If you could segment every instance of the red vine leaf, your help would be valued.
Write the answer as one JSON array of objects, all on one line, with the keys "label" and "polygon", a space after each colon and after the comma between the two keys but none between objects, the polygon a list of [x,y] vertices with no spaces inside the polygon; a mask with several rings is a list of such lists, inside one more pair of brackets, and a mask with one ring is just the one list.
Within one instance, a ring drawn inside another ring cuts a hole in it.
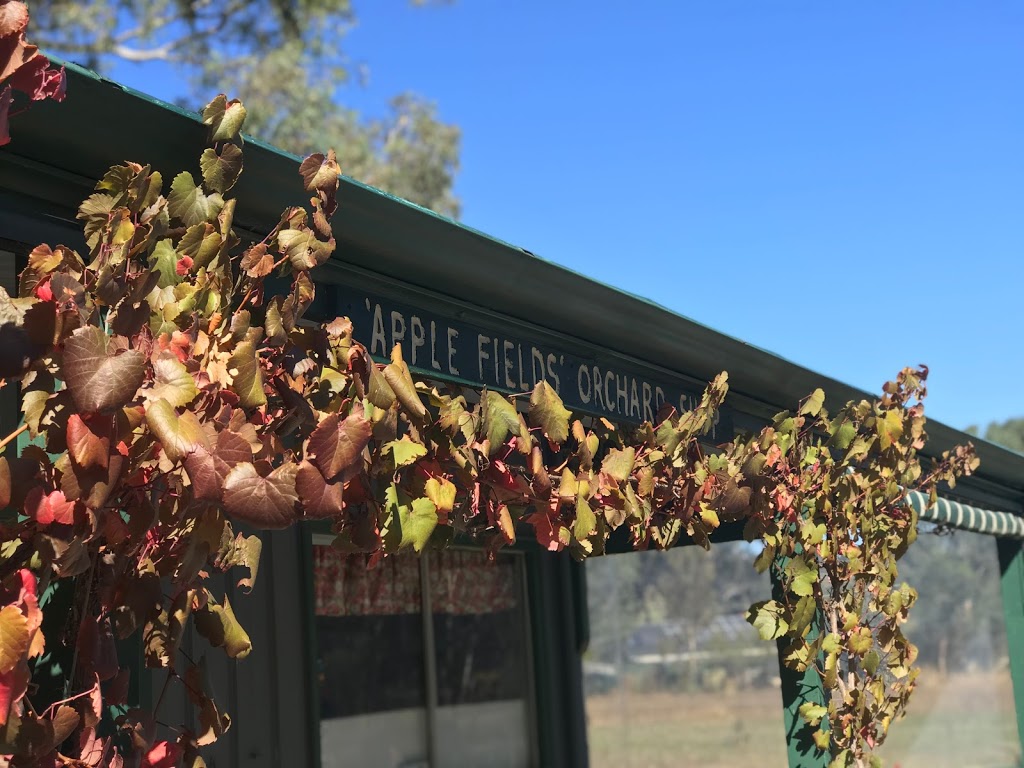
[{"label": "red vine leaf", "polygon": [[175,768],[182,755],[182,748],[177,744],[166,741],[159,741],[144,755],[140,768]]},{"label": "red vine leaf", "polygon": [[298,501],[296,489],[296,475],[298,467],[295,463],[289,462],[277,468],[265,477],[261,476],[252,463],[237,464],[228,474],[224,482],[223,499],[228,512],[234,517],[259,528],[273,529],[286,527],[297,520],[296,505]]},{"label": "red vine leaf", "polygon": [[25,696],[30,679],[29,668],[27,664],[21,663],[6,673],[0,673],[0,726],[6,725],[13,705]]},{"label": "red vine leaf", "polygon": [[296,489],[302,504],[304,516],[308,518],[325,518],[341,515],[343,508],[342,482],[328,483],[318,468],[308,461],[303,461],[299,466],[296,476]]},{"label": "red vine leaf", "polygon": [[219,500],[222,496],[225,479],[233,467],[239,464],[252,461],[252,452],[250,444],[239,434],[226,430],[218,433],[216,447],[211,451],[204,445],[200,445],[184,459],[184,465],[193,486],[194,497],[198,500]]},{"label": "red vine leaf", "polygon": [[372,434],[372,425],[363,415],[361,410],[354,408],[348,417],[342,420],[336,414],[332,414],[323,420],[313,432],[308,443],[307,452],[311,460],[319,469],[327,481],[335,480],[346,470],[354,465],[369,441]]},{"label": "red vine leaf", "polygon": [[145,358],[140,351],[126,348],[124,340],[109,337],[100,329],[94,326],[77,329],[65,343],[63,358],[64,377],[77,407],[83,412],[92,413],[120,408],[132,400],[143,381],[145,373]]},{"label": "red vine leaf", "polygon": [[45,526],[53,523],[69,525],[74,523],[74,501],[68,501],[62,491],[57,490],[47,494],[38,486],[29,491],[25,503],[25,512],[40,524]]},{"label": "red vine leaf", "polygon": [[10,506],[12,494],[12,480],[10,463],[6,457],[0,457],[0,510]]},{"label": "red vine leaf", "polygon": [[326,156],[321,153],[315,153],[305,158],[300,165],[299,172],[302,176],[307,192],[320,191],[331,192],[337,187],[340,170],[334,150],[330,150]]}]

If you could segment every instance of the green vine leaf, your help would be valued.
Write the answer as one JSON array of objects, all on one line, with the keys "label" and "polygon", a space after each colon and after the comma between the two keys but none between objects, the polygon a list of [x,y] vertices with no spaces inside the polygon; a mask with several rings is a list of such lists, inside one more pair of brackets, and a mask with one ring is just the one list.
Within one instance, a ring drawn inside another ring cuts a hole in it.
[{"label": "green vine leaf", "polygon": [[199,420],[194,413],[187,411],[179,415],[172,405],[162,398],[151,402],[147,407],[145,416],[147,424],[159,441],[167,457],[173,462],[181,461],[200,448],[208,448],[207,437]]},{"label": "green vine leaf", "polygon": [[558,444],[563,443],[568,437],[571,412],[565,408],[563,402],[555,390],[546,380],[542,380],[534,389],[531,394],[528,414],[529,422],[532,426],[540,428],[544,435],[551,441]]},{"label": "green vine leaf", "polygon": [[218,94],[203,110],[202,114],[203,124],[210,126],[210,142],[229,141],[240,141],[242,128],[246,118],[247,112],[242,102],[236,99],[228,100],[224,94]]},{"label": "green vine leaf", "polygon": [[[624,449],[610,449],[601,464],[601,471],[619,482],[625,482],[631,475],[633,471],[635,458],[635,449],[631,446]],[[717,528],[717,517],[715,517],[716,523]]]},{"label": "green vine leaf", "polygon": [[223,647],[229,658],[242,659],[249,655],[253,645],[248,634],[236,618],[229,600],[226,595],[222,607],[208,593],[208,604],[195,615],[196,630],[214,647]]},{"label": "green vine leaf", "polygon": [[201,155],[200,164],[205,186],[212,191],[223,194],[230,190],[238,180],[243,168],[242,152],[235,144],[226,144],[218,151],[213,148],[207,148]]},{"label": "green vine leaf", "polygon": [[230,358],[228,365],[233,377],[232,388],[239,397],[242,406],[248,408],[255,408],[266,404],[266,395],[264,391],[264,382],[255,347],[251,342],[246,341],[238,344]]},{"label": "green vine leaf", "polygon": [[805,399],[798,412],[801,415],[806,415],[814,417],[820,414],[825,398],[825,393],[821,388],[817,388],[808,398]]},{"label": "green vine leaf", "polygon": [[480,426],[482,436],[489,442],[489,455],[493,455],[503,444],[510,434],[520,434],[520,422],[519,415],[514,406],[501,394],[490,390],[485,390],[481,397],[482,408]]},{"label": "green vine leaf", "polygon": [[173,407],[178,408],[189,404],[198,396],[199,392],[193,377],[173,353],[165,351],[157,354],[151,361],[154,380],[152,387],[145,391],[144,395],[147,400],[163,399]]},{"label": "green vine leaf", "polygon": [[185,226],[189,227],[211,221],[215,219],[223,206],[223,200],[219,194],[206,195],[195,183],[191,173],[182,171],[173,179],[168,200],[168,210],[171,216],[181,221]]},{"label": "green vine leaf", "polygon": [[757,602],[749,609],[746,615],[747,621],[753,625],[763,640],[774,640],[785,635],[789,628],[789,623],[785,620],[783,607],[775,600]]},{"label": "green vine leaf", "polygon": [[390,457],[390,470],[395,471],[400,468],[411,465],[419,459],[427,455],[428,451],[424,445],[414,442],[406,437],[399,440],[387,443],[382,450],[382,455]]},{"label": "green vine leaf", "polygon": [[401,547],[412,546],[416,552],[421,552],[426,546],[438,522],[437,508],[428,498],[416,498],[409,504],[400,506],[399,511],[401,515]]}]

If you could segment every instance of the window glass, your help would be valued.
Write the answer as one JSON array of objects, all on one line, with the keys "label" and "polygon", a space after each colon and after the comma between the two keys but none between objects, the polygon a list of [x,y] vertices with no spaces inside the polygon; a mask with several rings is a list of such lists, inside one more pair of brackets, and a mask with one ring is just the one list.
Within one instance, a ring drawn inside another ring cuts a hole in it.
[{"label": "window glass", "polygon": [[472,768],[488,766],[515,768],[530,765],[529,673],[525,613],[522,586],[521,558],[513,555],[500,555],[490,563],[480,551],[449,550],[429,554],[428,566],[437,676],[437,748],[439,765],[445,768]]},{"label": "window glass", "polygon": [[[502,553],[491,563],[481,550],[459,550],[391,556],[367,570],[365,558],[345,556],[329,546],[313,545],[319,703],[321,722],[321,765],[325,768],[348,766],[392,766],[396,768],[426,768],[431,765],[431,742],[436,768],[519,767],[532,765],[532,719],[528,630],[521,557]],[[423,573],[427,578],[431,620],[428,633],[424,620]]]},{"label": "window glass", "polygon": [[325,768],[359,765],[390,766],[398,768],[427,765],[427,751],[421,587],[419,559],[413,555],[390,556],[368,571],[364,558],[348,557],[327,546],[314,546],[314,579],[321,731],[321,765]]},{"label": "window glass", "polygon": [[757,551],[748,543],[714,544],[708,553],[693,545],[662,552],[627,553],[590,559],[586,564],[591,641],[583,663],[590,765],[594,768],[642,768],[784,766],[787,759],[776,645],[762,641],[743,616],[750,603],[771,596],[768,574],[758,574],[752,566]]},{"label": "window glass", "polygon": [[1009,667],[995,537],[961,531],[937,536],[935,526],[922,522],[920,536],[899,563],[900,577],[918,590],[919,599],[911,609],[904,632],[919,649],[920,674],[904,719],[894,724],[881,752],[886,764],[909,768],[1005,768],[1019,765],[1021,754]]}]

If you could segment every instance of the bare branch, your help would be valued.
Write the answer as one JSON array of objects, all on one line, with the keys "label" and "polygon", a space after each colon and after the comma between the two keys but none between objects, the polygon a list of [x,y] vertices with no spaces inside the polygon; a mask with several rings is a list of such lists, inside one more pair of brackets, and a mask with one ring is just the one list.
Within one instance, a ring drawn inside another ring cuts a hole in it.
[{"label": "bare branch", "polygon": [[160,60],[172,60],[174,50],[178,44],[176,43],[169,43],[158,47],[150,49],[141,49],[120,45],[114,46],[113,52],[118,56],[128,61],[137,62],[142,62]]}]

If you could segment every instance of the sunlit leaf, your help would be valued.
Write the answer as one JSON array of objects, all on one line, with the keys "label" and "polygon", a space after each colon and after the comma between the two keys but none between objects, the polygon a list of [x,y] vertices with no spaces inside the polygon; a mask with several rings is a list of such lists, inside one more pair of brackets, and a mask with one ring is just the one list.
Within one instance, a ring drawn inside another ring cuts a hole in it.
[{"label": "sunlit leaf", "polygon": [[228,100],[224,94],[220,94],[205,106],[202,112],[202,119],[204,124],[210,126],[210,142],[227,141],[238,141],[241,137],[241,131],[243,127],[247,112],[241,101],[236,99]]},{"label": "sunlit leaf", "polygon": [[261,476],[252,463],[237,464],[229,473],[224,482],[223,496],[225,506],[229,514],[258,528],[271,529],[286,527],[298,519],[296,482],[297,464],[287,463],[274,470],[265,477]]},{"label": "sunlit leaf", "polygon": [[400,547],[412,546],[416,552],[421,552],[426,545],[438,522],[437,510],[434,504],[427,498],[416,498],[409,504],[400,506],[402,539]]},{"label": "sunlit leaf", "polygon": [[76,405],[82,412],[89,413],[112,410],[122,407],[134,397],[145,376],[145,357],[138,349],[129,349],[94,326],[77,329],[65,343],[63,355],[63,374]]},{"label": "sunlit leaf", "polygon": [[255,347],[251,342],[246,341],[238,344],[228,362],[228,367],[232,377],[232,389],[239,397],[240,402],[243,407],[250,408],[258,407],[266,403],[266,397],[263,386],[263,377]]},{"label": "sunlit leaf", "polygon": [[624,449],[610,449],[601,464],[601,471],[620,482],[624,482],[631,476],[633,469],[635,457],[635,449],[631,446]]},{"label": "sunlit leaf", "polygon": [[482,410],[480,427],[483,435],[489,442],[491,456],[501,447],[510,434],[518,434],[520,429],[519,416],[514,406],[501,394],[488,389],[481,395]]},{"label": "sunlit leaf", "polygon": [[223,201],[218,194],[207,195],[196,185],[191,174],[187,172],[181,172],[172,181],[170,193],[168,197],[168,210],[171,216],[179,220],[187,227],[215,220],[223,205]]},{"label": "sunlit leaf", "polygon": [[158,399],[150,402],[146,409],[146,422],[159,441],[167,457],[173,462],[179,461],[201,448],[209,448],[207,437],[197,416],[189,410],[179,415],[170,403],[163,399]]},{"label": "sunlit leaf", "polygon": [[247,657],[252,648],[252,643],[248,634],[236,618],[229,600],[225,595],[223,606],[219,604],[210,596],[207,605],[195,614],[195,625],[198,632],[214,647],[223,647],[229,658],[240,659]]},{"label": "sunlit leaf", "polygon": [[539,427],[551,442],[562,443],[567,439],[569,431],[569,420],[572,412],[565,408],[561,399],[552,386],[546,381],[540,381],[531,394],[528,415],[531,426]]},{"label": "sunlit leaf", "polygon": [[0,674],[5,674],[11,671],[17,662],[23,658],[28,650],[29,640],[29,631],[27,618],[17,606],[9,605],[0,610]]},{"label": "sunlit leaf", "polygon": [[343,484],[339,481],[328,483],[318,468],[308,461],[303,461],[299,466],[296,476],[296,489],[301,504],[304,517],[309,518],[325,518],[339,516],[343,510]]},{"label": "sunlit leaf", "polygon": [[763,640],[773,640],[784,635],[789,628],[789,624],[783,617],[783,608],[776,600],[757,602],[749,609],[746,615],[747,621],[753,625]]},{"label": "sunlit leaf", "polygon": [[805,399],[799,410],[799,415],[817,416],[820,412],[825,400],[825,392],[819,387],[809,396]]},{"label": "sunlit leaf", "polygon": [[218,151],[213,148],[207,148],[201,155],[200,164],[205,186],[213,192],[225,193],[234,186],[242,171],[243,166],[242,151],[234,144],[226,144]]},{"label": "sunlit leaf", "polygon": [[306,190],[310,192],[317,190],[329,191],[334,189],[337,185],[340,172],[335,153],[332,149],[327,155],[316,153],[305,158],[300,165],[299,171],[303,178]]},{"label": "sunlit leaf", "polygon": [[426,447],[407,438],[402,438],[401,440],[393,441],[385,445],[382,450],[382,455],[387,455],[391,457],[391,468],[395,470],[413,463],[420,458],[426,455],[427,451]]},{"label": "sunlit leaf", "polygon": [[192,376],[174,353],[167,351],[158,353],[152,360],[153,382],[152,387],[144,391],[144,397],[150,401],[162,398],[175,408],[187,405],[192,402],[199,393],[198,389]]},{"label": "sunlit leaf", "polygon": [[368,443],[372,434],[372,424],[366,419],[361,411],[353,410],[348,417],[341,419],[338,414],[331,414],[321,421],[310,437],[307,450],[310,460],[316,465],[327,480],[333,480],[352,467],[360,460],[362,452]]}]

